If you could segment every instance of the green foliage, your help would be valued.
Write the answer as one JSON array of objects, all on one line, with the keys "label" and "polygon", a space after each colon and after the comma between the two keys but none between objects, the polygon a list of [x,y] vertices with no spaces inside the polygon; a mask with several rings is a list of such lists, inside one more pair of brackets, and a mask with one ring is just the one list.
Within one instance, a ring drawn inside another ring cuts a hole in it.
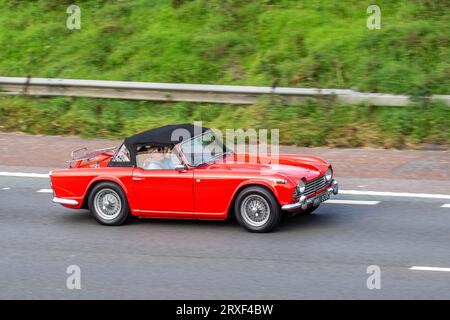
[{"label": "green foliage", "polygon": [[450,15],[446,1],[419,0],[377,1],[382,13],[382,30],[367,30],[366,23],[368,2],[354,0],[338,1],[312,0],[154,0],[114,1],[82,0],[75,2],[81,9],[81,30],[66,29],[67,6],[74,1],[42,1],[0,0],[0,47],[0,74],[6,76],[26,76],[169,82],[294,86],[305,87],[351,87],[363,91],[405,93],[419,96],[431,93],[447,94],[450,86],[450,35],[448,31]]},{"label": "green foliage", "polygon": [[241,129],[255,128],[280,129],[280,143],[307,146],[360,147],[364,146],[394,148],[414,147],[424,143],[450,145],[450,107],[437,103],[431,103],[426,106],[394,107],[385,107],[336,105],[330,106],[324,103],[310,102],[295,106],[289,106],[276,99],[265,99],[256,104],[248,106],[213,104],[171,103],[84,98],[38,98],[18,96],[14,97],[0,97],[0,131],[20,131],[36,134],[80,135],[89,138],[109,138],[120,139],[143,130],[168,124],[202,121],[204,125],[223,130],[227,128]]},{"label": "green foliage", "polygon": [[313,0],[138,0],[131,1],[79,0],[75,2],[81,9],[81,30],[66,29],[67,7],[74,1],[14,0],[0,0],[0,75],[136,81],[342,88],[353,88],[361,91],[409,94],[418,100],[418,106],[405,108],[334,105],[310,102],[297,106],[288,106],[277,100],[265,99],[251,106],[180,103],[165,103],[79,98],[50,98],[0,97],[0,130],[50,134],[74,134],[89,137],[121,138],[138,131],[170,123],[202,120],[207,125],[219,128],[281,128],[281,143],[303,145],[407,147],[425,143],[450,144],[450,108],[437,104],[423,104],[420,97],[431,94],[449,94],[450,82],[450,12],[447,1],[420,0],[376,1],[382,13],[381,30],[367,30],[366,23],[368,2],[355,0],[337,1]]}]

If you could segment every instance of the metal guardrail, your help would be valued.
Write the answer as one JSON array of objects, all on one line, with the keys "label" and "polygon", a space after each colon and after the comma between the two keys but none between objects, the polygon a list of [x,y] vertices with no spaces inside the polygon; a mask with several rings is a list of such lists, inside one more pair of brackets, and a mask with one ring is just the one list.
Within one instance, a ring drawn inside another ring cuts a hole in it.
[{"label": "metal guardrail", "polygon": [[[350,104],[358,104],[365,103],[380,106],[406,106],[412,103],[409,96],[401,95],[370,93],[361,93],[353,90],[343,89],[335,89],[268,87],[244,86],[191,84],[159,83],[116,81],[68,79],[19,77],[0,77],[0,93],[12,95],[61,96],[71,96],[143,100],[172,101],[203,102],[235,104],[252,104],[258,101],[262,96],[275,95],[282,97],[287,104],[293,104],[300,103],[306,99],[315,98],[328,99]],[[434,95],[428,99],[442,101],[450,106],[450,95]]]}]

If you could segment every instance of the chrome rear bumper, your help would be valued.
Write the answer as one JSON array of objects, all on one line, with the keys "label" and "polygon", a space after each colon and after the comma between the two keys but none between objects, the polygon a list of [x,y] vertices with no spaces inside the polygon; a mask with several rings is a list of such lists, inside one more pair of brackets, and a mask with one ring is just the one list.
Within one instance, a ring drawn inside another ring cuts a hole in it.
[{"label": "chrome rear bumper", "polygon": [[75,200],[71,199],[67,199],[55,197],[51,200],[55,203],[70,205],[74,205],[75,206],[79,204],[79,202]]},{"label": "chrome rear bumper", "polygon": [[282,206],[282,210],[290,212],[294,212],[302,210],[306,210],[309,206],[316,203],[319,199],[319,197],[323,196],[327,192],[329,197],[332,194],[337,195],[339,191],[339,186],[337,181],[334,180],[329,188],[318,195],[315,196],[307,199],[305,195],[300,197],[298,202]]}]

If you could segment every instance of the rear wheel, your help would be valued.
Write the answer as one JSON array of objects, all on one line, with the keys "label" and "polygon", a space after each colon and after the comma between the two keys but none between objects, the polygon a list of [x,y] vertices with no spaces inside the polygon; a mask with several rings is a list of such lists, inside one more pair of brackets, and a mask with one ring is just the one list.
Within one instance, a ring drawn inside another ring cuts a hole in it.
[{"label": "rear wheel", "polygon": [[88,200],[89,204],[89,208],[95,219],[101,224],[114,226],[123,224],[129,216],[129,206],[125,195],[122,189],[116,184],[108,182],[102,182],[94,187],[91,192]]},{"label": "rear wheel", "polygon": [[249,231],[254,232],[268,232],[274,229],[279,224],[281,217],[281,210],[277,201],[271,192],[264,188],[255,186],[247,188],[240,192],[235,201],[235,209],[236,217],[239,223],[240,224]]}]

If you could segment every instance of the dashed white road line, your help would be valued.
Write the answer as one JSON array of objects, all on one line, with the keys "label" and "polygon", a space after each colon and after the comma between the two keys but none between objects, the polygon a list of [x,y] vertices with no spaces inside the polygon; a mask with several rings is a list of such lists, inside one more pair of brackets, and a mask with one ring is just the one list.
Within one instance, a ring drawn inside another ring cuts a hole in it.
[{"label": "dashed white road line", "polygon": [[380,203],[380,201],[368,201],[350,200],[328,200],[324,203],[335,204],[342,204],[361,205],[376,205]]},{"label": "dashed white road line", "polygon": [[341,194],[354,195],[359,195],[380,196],[403,197],[417,198],[421,198],[444,199],[450,199],[450,195],[440,194],[434,194],[418,193],[396,192],[391,192],[371,191],[349,190],[339,190],[340,195]]},{"label": "dashed white road line", "polygon": [[428,271],[445,272],[450,272],[450,268],[436,267],[417,266],[416,266],[413,266],[409,268],[409,270],[420,271]]},{"label": "dashed white road line", "polygon": [[[382,201],[376,201],[356,200],[336,200],[332,199],[334,200],[328,200],[324,203],[329,204],[339,204],[358,205],[376,205],[380,203]],[[42,193],[53,193],[53,189],[40,189],[35,192]],[[450,204],[444,204],[440,207],[445,208],[450,208]],[[10,188],[2,188],[2,190],[10,190]]]},{"label": "dashed white road line", "polygon": [[18,177],[35,178],[49,178],[49,175],[47,174],[29,173],[17,172],[0,172],[0,176]]},{"label": "dashed white road line", "polygon": [[0,190],[10,190],[12,188],[6,187],[5,187]]},{"label": "dashed white road line", "polygon": [[42,193],[53,193],[53,190],[51,189],[40,189],[35,192]]},{"label": "dashed white road line", "polygon": [[[350,195],[358,195],[377,196],[400,197],[419,198],[442,199],[450,199],[450,195],[444,194],[438,194],[418,193],[398,192],[376,191],[349,190],[339,190],[339,194]],[[13,172],[0,171],[0,176],[18,177],[31,178],[44,178],[48,179],[50,174],[35,173]]]}]

